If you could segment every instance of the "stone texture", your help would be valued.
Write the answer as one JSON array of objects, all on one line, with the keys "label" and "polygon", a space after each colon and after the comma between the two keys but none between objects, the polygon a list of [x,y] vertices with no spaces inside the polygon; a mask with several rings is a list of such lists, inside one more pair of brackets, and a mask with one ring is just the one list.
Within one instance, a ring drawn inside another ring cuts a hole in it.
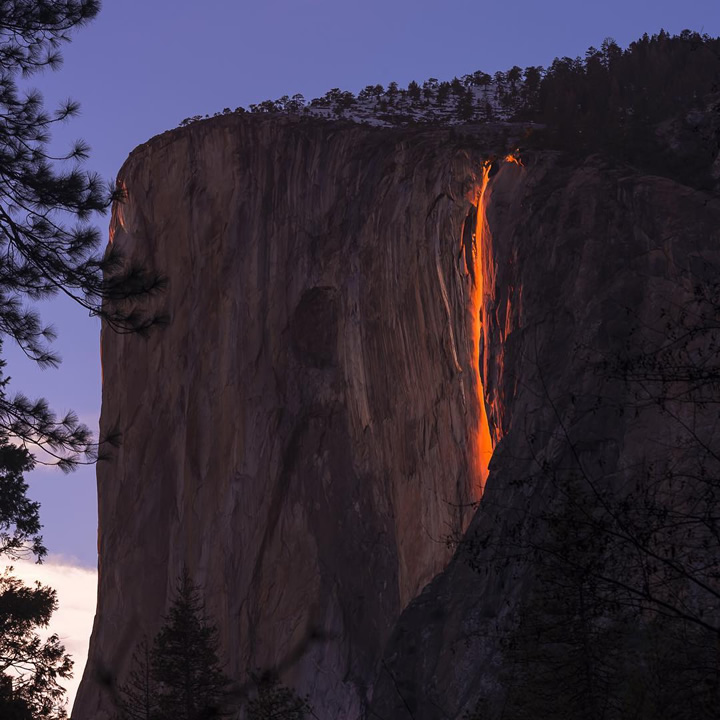
[{"label": "stone texture", "polygon": [[[554,486],[543,479],[540,466],[581,470],[596,483],[632,482],[638,467],[653,462],[661,468],[677,446],[677,426],[657,409],[627,412],[634,404],[633,390],[622,382],[610,382],[596,364],[617,355],[642,337],[664,338],[662,309],[691,299],[700,259],[717,268],[720,261],[720,199],[664,178],[640,175],[592,156],[578,166],[549,155],[526,159],[526,168],[506,163],[491,180],[484,198],[489,232],[484,233],[483,374],[490,424],[501,438],[495,448],[485,493],[466,537],[491,535],[493,542],[473,560],[482,570],[472,570],[461,548],[448,567],[405,610],[393,632],[377,674],[370,717],[422,720],[459,719],[481,694],[498,697],[497,670],[501,660],[501,639],[513,623],[513,611],[533,580],[531,567],[502,563],[503,538],[510,538],[522,511],[547,503]],[[696,427],[711,426],[717,440],[716,409],[694,407]],[[538,484],[517,483],[535,477]]]},{"label": "stone texture", "polygon": [[[691,269],[699,258],[720,264],[720,200],[672,181],[609,165],[596,156],[575,164],[551,152],[494,166],[479,213],[479,248],[472,249],[473,200],[478,197],[491,140],[478,140],[474,131],[375,129],[279,119],[223,117],[160,136],[133,153],[120,174],[129,199],[113,211],[112,241],[169,276],[171,286],[163,299],[173,322],[147,339],[103,333],[103,432],[118,426],[125,440],[112,460],[98,467],[100,510],[100,587],[90,657],[73,713],[77,719],[110,717],[113,697],[103,679],[125,674],[134,643],[157,628],[183,563],[205,590],[208,610],[219,624],[230,672],[241,678],[247,668],[285,662],[285,680],[310,695],[320,719],[372,717],[384,720],[456,720],[495,679],[498,641],[532,575],[512,571],[477,574],[442,541],[466,530],[482,478],[474,456],[481,412],[476,368],[479,363],[491,431],[497,442],[485,493],[468,532],[491,532],[501,543],[519,506],[547,501],[548,486],[515,483],[532,475],[539,462],[564,463],[569,432],[588,471],[611,476],[644,459],[649,440],[671,443],[671,429],[658,416],[620,417],[610,409],[626,402],[626,387],[604,382],[591,360],[623,348],[635,324],[652,324],[664,301],[681,301],[692,293]],[[477,320],[471,308],[480,308],[480,353],[472,347]],[[590,405],[600,395],[612,401],[598,411]],[[482,285],[481,300],[474,297],[473,274]]]},{"label": "stone texture", "polygon": [[169,326],[145,338],[102,331],[103,396],[101,435],[117,427],[124,441],[110,461],[98,465],[100,566],[98,606],[88,663],[72,716],[105,719],[113,713],[113,692],[105,680],[123,679],[136,641],[157,630],[183,564],[204,591],[208,612],[219,625],[230,674],[241,679],[247,669],[285,663],[284,680],[310,695],[319,717],[357,717],[366,703],[379,654],[401,610],[445,566],[451,555],[444,538],[467,527],[479,483],[467,449],[479,421],[479,396],[467,320],[470,280],[458,251],[482,159],[449,131],[406,132],[277,119],[225,117],[167,133],[134,151],[118,175],[128,199],[113,209],[110,238],[131,257],[167,274],[170,289],[158,300],[170,316]]}]

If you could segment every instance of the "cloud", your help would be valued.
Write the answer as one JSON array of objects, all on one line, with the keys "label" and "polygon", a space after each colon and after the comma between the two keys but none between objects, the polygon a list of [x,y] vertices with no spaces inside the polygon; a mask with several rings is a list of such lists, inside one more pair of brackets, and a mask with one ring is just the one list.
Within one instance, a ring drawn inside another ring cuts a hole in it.
[{"label": "cloud", "polygon": [[13,574],[27,584],[39,581],[44,585],[48,585],[57,591],[58,608],[52,617],[48,629],[39,629],[38,633],[42,638],[56,632],[74,660],[74,678],[60,682],[67,689],[68,710],[71,709],[87,658],[89,641],[95,612],[97,588],[97,571],[80,565],[75,559],[51,554],[40,566],[31,560],[18,560],[8,563],[14,567]]}]

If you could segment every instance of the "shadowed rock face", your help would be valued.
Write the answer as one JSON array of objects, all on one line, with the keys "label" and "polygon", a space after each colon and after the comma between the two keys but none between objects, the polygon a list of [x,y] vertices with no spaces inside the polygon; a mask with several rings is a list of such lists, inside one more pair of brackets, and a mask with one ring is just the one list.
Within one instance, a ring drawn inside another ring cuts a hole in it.
[{"label": "shadowed rock face", "polygon": [[[100,513],[100,581],[98,607],[88,664],[73,712],[77,719],[110,717],[114,700],[102,678],[125,676],[135,642],[156,631],[183,564],[204,590],[208,612],[219,625],[230,674],[242,680],[246,669],[281,664],[285,680],[310,697],[319,719],[378,717],[385,720],[456,718],[493,684],[500,635],[532,578],[509,570],[479,575],[458,554],[452,559],[443,538],[465,531],[481,479],[473,453],[480,415],[477,362],[496,445],[485,494],[469,529],[502,539],[514,522],[512,507],[547,501],[548,487],[515,484],[533,474],[539,462],[564,463],[570,434],[588,471],[610,476],[638,463],[650,438],[670,441],[668,425],[659,416],[619,417],[609,409],[592,412],[582,403],[600,395],[622,406],[627,388],[605,383],[587,359],[618,352],[636,324],[652,324],[662,301],[690,297],[693,257],[718,262],[720,202],[668,180],[611,168],[596,157],[571,167],[550,154],[502,165],[489,181],[479,212],[479,248],[468,250],[486,152],[472,139],[441,130],[425,133],[228,116],[158,137],[132,154],[120,174],[129,199],[114,209],[110,237],[131,255],[168,274],[171,287],[162,299],[172,324],[146,339],[102,333],[104,385],[101,431],[122,430],[123,446],[98,471]],[[480,348],[474,349],[473,279],[482,276]]]},{"label": "shadowed rock face", "polygon": [[[502,638],[513,625],[515,607],[532,585],[532,568],[520,563],[507,565],[501,561],[521,511],[551,502],[554,488],[540,466],[583,475],[601,486],[610,482],[630,486],[642,475],[638,468],[654,464],[660,473],[679,450],[678,425],[657,407],[645,408],[639,415],[626,411],[636,405],[634,390],[623,382],[609,380],[597,365],[644,341],[655,344],[666,335],[662,309],[682,306],[691,299],[699,268],[720,266],[720,200],[661,177],[641,176],[626,168],[613,168],[594,156],[577,166],[562,165],[548,154],[521,169],[506,163],[491,180],[484,198],[489,232],[484,234],[483,379],[491,424],[502,436],[493,453],[486,491],[465,538],[491,538],[486,550],[471,548],[478,571],[472,569],[462,546],[449,565],[404,612],[395,627],[376,677],[370,717],[422,720],[458,719],[482,695],[491,699],[504,695],[497,683]],[[717,413],[715,407],[689,407],[684,421],[718,443]],[[517,483],[538,477],[537,484]]]},{"label": "shadowed rock face", "polygon": [[309,694],[320,718],[357,717],[366,703],[373,672],[392,627],[404,607],[447,564],[451,553],[443,539],[466,528],[479,479],[467,451],[479,419],[478,391],[467,324],[470,279],[459,255],[463,224],[471,207],[482,157],[463,150],[448,132],[418,133],[231,116],[168,133],[135,150],[119,174],[128,199],[114,208],[110,238],[132,257],[167,274],[170,289],[159,299],[171,318],[170,325],[146,338],[102,332],[103,400],[101,435],[117,427],[124,441],[111,460],[98,466],[100,579],[98,607],[88,662],[73,717],[105,719],[113,713],[113,693],[104,682],[125,677],[136,641],[157,631],[183,564],[203,590],[209,614],[219,626],[229,674],[242,680],[247,669],[281,664],[286,682]]}]

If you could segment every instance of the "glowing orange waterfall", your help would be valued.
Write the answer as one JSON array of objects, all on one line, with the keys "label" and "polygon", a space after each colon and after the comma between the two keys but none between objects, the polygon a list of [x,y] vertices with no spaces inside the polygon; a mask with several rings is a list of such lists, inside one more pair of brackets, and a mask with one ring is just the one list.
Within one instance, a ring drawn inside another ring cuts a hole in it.
[{"label": "glowing orange waterfall", "polygon": [[513,163],[521,167],[525,166],[521,159],[519,154],[519,150],[517,150],[505,156],[504,161],[507,162]]},{"label": "glowing orange waterfall", "polygon": [[488,229],[484,205],[484,195],[489,181],[490,163],[485,162],[480,185],[475,191],[476,221],[471,253],[465,253],[466,263],[473,266],[466,268],[471,280],[469,303],[470,323],[470,341],[472,345],[473,368],[478,407],[478,423],[471,445],[472,459],[475,479],[473,492],[475,499],[479,500],[482,495],[488,474],[488,465],[493,452],[493,444],[490,432],[485,403],[484,392],[479,364],[480,360],[479,353],[482,330],[482,319],[484,282],[482,253],[486,243]]}]

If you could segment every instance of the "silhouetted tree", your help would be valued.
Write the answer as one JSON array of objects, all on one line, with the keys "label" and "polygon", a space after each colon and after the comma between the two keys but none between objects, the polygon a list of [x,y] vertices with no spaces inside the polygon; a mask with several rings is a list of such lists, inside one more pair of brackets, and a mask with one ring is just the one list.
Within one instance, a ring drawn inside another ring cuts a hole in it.
[{"label": "silhouetted tree", "polygon": [[[12,575],[12,568],[8,568],[0,578],[0,718],[32,719],[65,717],[64,690],[56,681],[72,676],[72,663],[57,635],[53,635],[43,642],[37,634],[37,629],[46,627],[57,605],[56,592],[50,588],[39,584],[29,587]],[[12,559],[32,554],[40,560],[47,552],[40,535],[39,505],[27,498],[27,485],[22,474],[34,468],[33,458],[26,449],[9,443],[7,434],[0,429],[0,559]],[[0,380],[0,398],[2,400],[6,381]]]},{"label": "silhouetted tree", "polygon": [[218,635],[216,627],[207,623],[204,616],[204,607],[197,589],[190,579],[188,572],[184,571],[178,583],[175,599],[170,608],[166,621],[154,641],[151,653],[151,669],[156,686],[158,713],[161,720],[204,720],[221,715],[225,688],[228,682],[222,671],[218,655]]},{"label": "silhouetted tree", "polygon": [[[671,611],[666,604],[652,604],[639,596],[644,578],[633,554],[638,550],[615,537],[614,528],[604,523],[605,504],[613,501],[613,491],[604,492],[602,499],[589,499],[581,475],[556,477],[558,496],[539,516],[527,515],[502,550],[504,557],[526,565],[525,572],[533,575],[532,591],[515,610],[516,626],[497,640],[504,652],[499,681],[504,693],[499,702],[483,698],[468,718],[487,720],[553,718],[557,720],[712,720],[716,715],[720,691],[720,661],[717,634]],[[682,610],[682,599],[676,595],[676,610]]]},{"label": "silhouetted tree", "polygon": [[463,91],[456,104],[456,111],[458,119],[465,122],[472,120],[475,113],[475,109],[474,96],[472,91],[463,89]]},{"label": "silhouetted tree", "polygon": [[423,89],[423,94],[426,100],[429,100],[433,97],[439,86],[439,81],[435,78],[430,78],[424,82],[422,87]]},{"label": "silhouetted tree", "polygon": [[308,702],[307,698],[302,698],[293,690],[282,684],[277,676],[272,673],[261,673],[257,672],[250,675],[256,689],[256,695],[248,702],[247,715],[248,720],[304,720],[311,712],[311,707]]},{"label": "silhouetted tree", "polygon": [[[26,495],[28,487],[23,474],[33,469],[35,464],[33,458],[26,448],[19,447],[8,442],[8,435],[0,427],[0,555],[15,558],[31,553],[40,559],[47,553],[40,534],[39,503],[30,500]],[[0,379],[0,399],[4,397],[4,390],[8,379]],[[0,372],[5,365],[4,361],[0,360]]]},{"label": "silhouetted tree", "polygon": [[436,104],[440,106],[444,104],[447,100],[449,96],[451,87],[449,82],[442,82],[437,86],[436,100]]},{"label": "silhouetted tree", "polygon": [[120,689],[119,705],[120,709],[120,717],[124,720],[153,720],[158,717],[157,696],[154,678],[152,674],[151,651],[146,639],[140,642],[133,655],[130,674],[126,682]]},{"label": "silhouetted tree", "polygon": [[303,95],[297,92],[286,104],[286,110],[290,112],[299,113],[304,109],[305,103],[305,99]]},{"label": "silhouetted tree", "polygon": [[66,716],[64,700],[65,690],[58,684],[58,680],[72,677],[72,661],[55,633],[43,642],[35,629],[46,627],[57,606],[56,591],[39,583],[29,588],[11,574],[12,568],[8,568],[0,578],[0,717],[56,720]]},{"label": "silhouetted tree", "polygon": [[[565,150],[588,152],[603,151],[656,173],[669,174],[688,184],[701,187],[712,187],[711,167],[718,150],[717,131],[710,122],[704,128],[693,124],[693,109],[704,109],[711,104],[720,87],[720,40],[686,30],[673,37],[663,31],[651,37],[645,35],[623,51],[611,38],[606,39],[599,50],[589,47],[584,59],[557,58],[544,73],[537,92],[532,92],[526,79],[521,90],[522,104],[513,111],[521,118],[543,123],[547,128],[533,141],[544,147],[549,145]],[[675,135],[669,143],[663,140],[661,123],[674,122]]]},{"label": "silhouetted tree", "polygon": [[175,597],[163,624],[149,650],[145,642],[141,643],[135,652],[129,677],[119,690],[119,708],[121,720],[208,720],[226,715],[227,688],[228,680],[222,670],[218,655],[218,629],[207,622],[199,592],[185,570],[178,581]]},{"label": "silhouetted tree", "polygon": [[[77,114],[79,104],[69,101],[51,113],[45,110],[38,92],[21,93],[17,80],[47,68],[56,69],[61,62],[60,45],[69,40],[71,31],[94,19],[100,8],[99,0],[0,0],[0,165],[3,181],[0,187],[0,250],[3,260],[0,270],[0,336],[14,340],[28,357],[42,366],[57,365],[58,358],[47,345],[53,333],[26,302],[64,294],[119,332],[143,331],[161,319],[154,314],[141,312],[133,301],[144,298],[163,285],[159,276],[124,260],[115,246],[103,255],[96,254],[100,240],[98,229],[88,223],[96,213],[105,213],[112,200],[122,197],[119,191],[107,191],[97,175],[82,170],[80,164],[88,156],[88,146],[78,141],[66,156],[57,159],[48,151],[51,127]],[[93,452],[89,430],[72,413],[58,419],[43,400],[32,402],[22,395],[0,401],[0,427],[25,442],[40,445],[56,458],[63,470],[72,466],[81,454]]]},{"label": "silhouetted tree", "polygon": [[418,101],[421,97],[421,91],[420,87],[416,81],[411,81],[409,84],[407,89],[408,95],[413,101]]}]

